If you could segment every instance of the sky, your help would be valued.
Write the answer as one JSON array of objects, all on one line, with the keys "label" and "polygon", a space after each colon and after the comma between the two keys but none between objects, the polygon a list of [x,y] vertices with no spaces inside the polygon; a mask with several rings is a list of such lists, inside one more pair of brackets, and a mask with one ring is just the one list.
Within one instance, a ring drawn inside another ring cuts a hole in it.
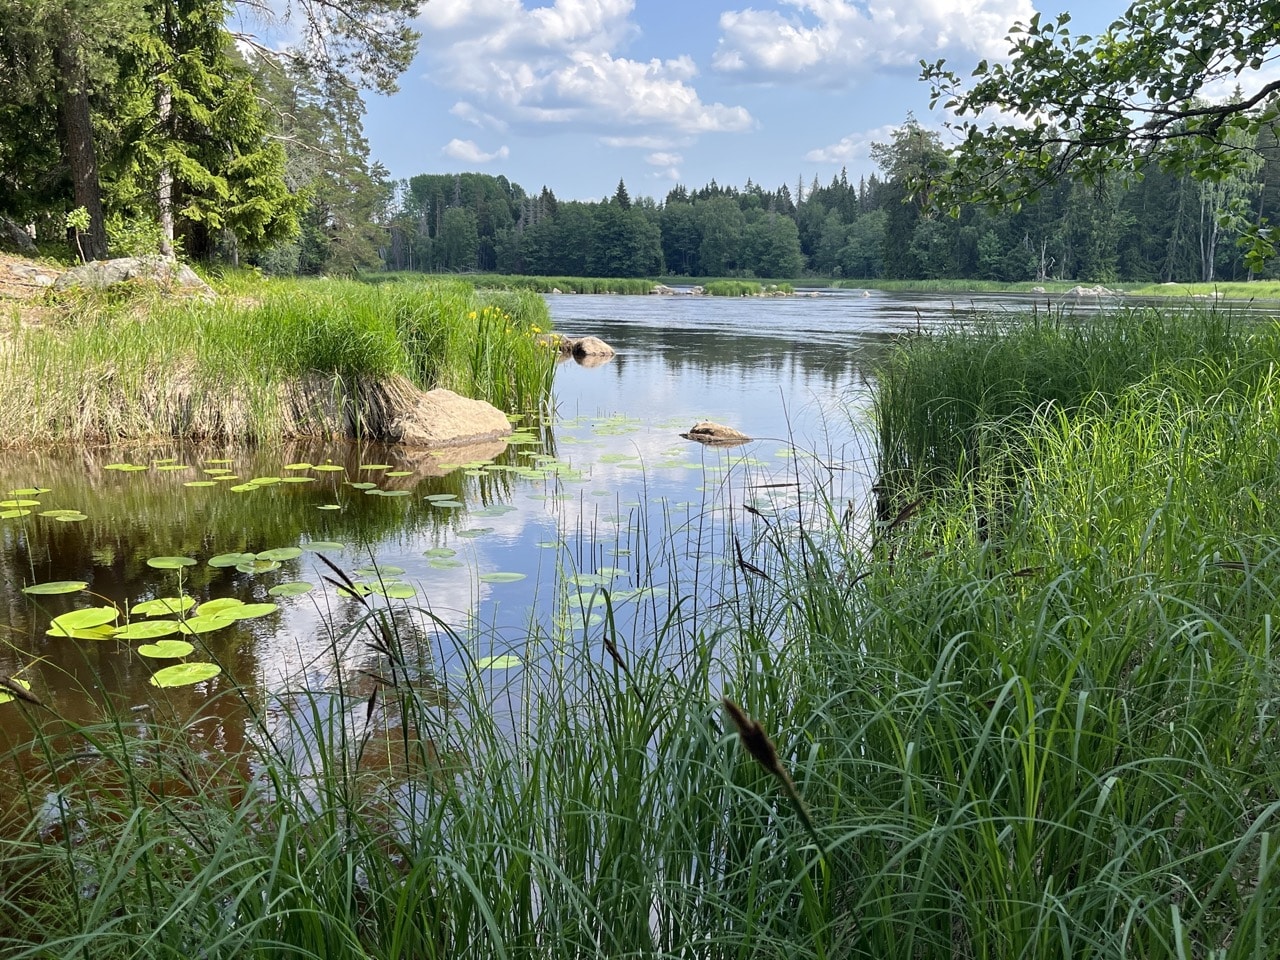
[{"label": "sky", "polygon": [[677,183],[695,190],[711,181],[741,188],[749,179],[769,189],[829,181],[845,167],[853,180],[876,171],[867,154],[871,142],[887,142],[909,114],[950,141],[941,111],[929,111],[927,85],[919,80],[919,61],[946,58],[952,68],[966,75],[979,60],[1007,57],[1009,26],[1038,12],[1053,17],[1069,9],[1074,32],[1099,31],[1123,12],[1127,2],[1091,0],[1037,7],[1035,0],[509,0],[427,0],[417,23],[422,35],[419,53],[393,96],[367,95],[366,131],[373,156],[398,180],[423,173],[480,172],[505,176],[532,194],[547,186],[562,200],[597,200],[612,196],[621,178],[632,197],[651,196],[660,202]]}]

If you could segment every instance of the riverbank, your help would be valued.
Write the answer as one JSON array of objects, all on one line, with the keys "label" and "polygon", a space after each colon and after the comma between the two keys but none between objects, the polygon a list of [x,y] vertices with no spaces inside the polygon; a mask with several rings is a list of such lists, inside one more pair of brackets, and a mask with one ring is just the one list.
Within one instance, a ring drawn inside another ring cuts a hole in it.
[{"label": "riverbank", "polygon": [[543,299],[528,293],[482,293],[459,281],[433,281],[377,288],[350,281],[251,281],[236,276],[215,300],[175,299],[153,284],[134,284],[102,291],[74,290],[0,302],[0,315],[8,318],[0,348],[0,404],[6,411],[6,445],[64,442],[100,444],[142,438],[249,442],[302,437],[360,437],[395,441],[410,439],[403,425],[428,390],[442,388],[513,414],[533,413],[548,399],[555,358],[539,337],[550,326]]},{"label": "riverbank", "polygon": [[[334,692],[301,692],[263,704],[249,680],[225,686],[213,701],[160,697],[142,713],[121,705],[86,723],[17,699],[0,708],[28,711],[37,735],[19,759],[39,770],[8,793],[10,819],[26,826],[0,857],[0,922],[7,956],[235,956],[283,949],[324,957],[458,956],[741,955],[1012,958],[1263,956],[1280,937],[1275,831],[1280,810],[1271,618],[1280,583],[1274,466],[1280,456],[1274,328],[1219,328],[1216,341],[1152,312],[1114,319],[1115,339],[1010,341],[1009,354],[975,368],[972,356],[1001,351],[995,342],[911,337],[896,364],[916,372],[923,409],[943,410],[962,371],[972,398],[1005,398],[968,411],[982,466],[929,478],[894,516],[877,525],[831,506],[732,510],[717,500],[672,526],[721,526],[716,589],[678,578],[668,529],[642,528],[618,536],[648,592],[651,629],[630,632],[613,578],[590,579],[568,562],[553,583],[599,617],[591,633],[539,634],[500,661],[475,653],[454,673],[439,672],[428,636],[476,649],[423,602],[391,609],[328,571],[350,597],[321,621],[335,660],[354,647],[369,652],[364,672]],[[240,730],[236,758],[193,745],[195,729]],[[1084,366],[1074,402],[1047,391],[1063,371]],[[878,416],[915,415],[879,399]],[[522,669],[518,653],[551,651]]]}]

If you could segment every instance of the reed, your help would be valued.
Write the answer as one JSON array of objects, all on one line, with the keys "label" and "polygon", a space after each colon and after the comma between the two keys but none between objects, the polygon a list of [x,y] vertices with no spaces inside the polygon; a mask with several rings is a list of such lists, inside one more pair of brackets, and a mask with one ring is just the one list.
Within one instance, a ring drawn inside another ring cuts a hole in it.
[{"label": "reed", "polygon": [[0,345],[0,399],[9,415],[5,442],[100,441],[161,437],[254,441],[292,436],[342,434],[349,415],[340,412],[370,389],[394,389],[399,380],[423,389],[443,386],[514,412],[536,411],[549,395],[555,357],[538,340],[548,323],[545,305],[533,294],[478,295],[468,286],[457,282],[378,287],[338,280],[263,284],[260,296],[178,304],[145,294],[74,295],[65,299],[56,318],[40,326],[13,325]]}]

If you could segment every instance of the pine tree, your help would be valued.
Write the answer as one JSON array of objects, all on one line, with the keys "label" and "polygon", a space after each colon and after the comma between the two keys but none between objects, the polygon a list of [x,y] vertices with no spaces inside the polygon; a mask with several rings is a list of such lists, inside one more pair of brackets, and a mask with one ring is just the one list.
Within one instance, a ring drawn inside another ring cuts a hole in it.
[{"label": "pine tree", "polygon": [[623,180],[621,178],[618,185],[612,200],[625,211],[631,209],[631,201]]}]

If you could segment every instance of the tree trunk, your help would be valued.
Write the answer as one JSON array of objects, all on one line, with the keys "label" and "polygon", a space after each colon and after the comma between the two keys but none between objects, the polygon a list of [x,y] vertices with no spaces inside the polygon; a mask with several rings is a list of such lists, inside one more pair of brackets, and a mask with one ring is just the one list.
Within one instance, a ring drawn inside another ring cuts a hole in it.
[{"label": "tree trunk", "polygon": [[[164,258],[174,259],[174,235],[175,231],[173,207],[173,180],[172,169],[168,161],[162,161],[157,174],[157,205],[161,236],[160,241],[160,253]],[[158,82],[157,97],[157,115],[159,127],[168,132],[171,123],[172,109],[172,98],[171,91],[166,81],[162,79]]]},{"label": "tree trunk", "polygon": [[102,200],[88,94],[86,89],[83,66],[71,30],[65,30],[60,33],[54,52],[64,154],[72,178],[73,200],[77,208],[82,207],[89,213],[89,229],[79,236],[79,247],[85,260],[106,259],[107,243]]}]

